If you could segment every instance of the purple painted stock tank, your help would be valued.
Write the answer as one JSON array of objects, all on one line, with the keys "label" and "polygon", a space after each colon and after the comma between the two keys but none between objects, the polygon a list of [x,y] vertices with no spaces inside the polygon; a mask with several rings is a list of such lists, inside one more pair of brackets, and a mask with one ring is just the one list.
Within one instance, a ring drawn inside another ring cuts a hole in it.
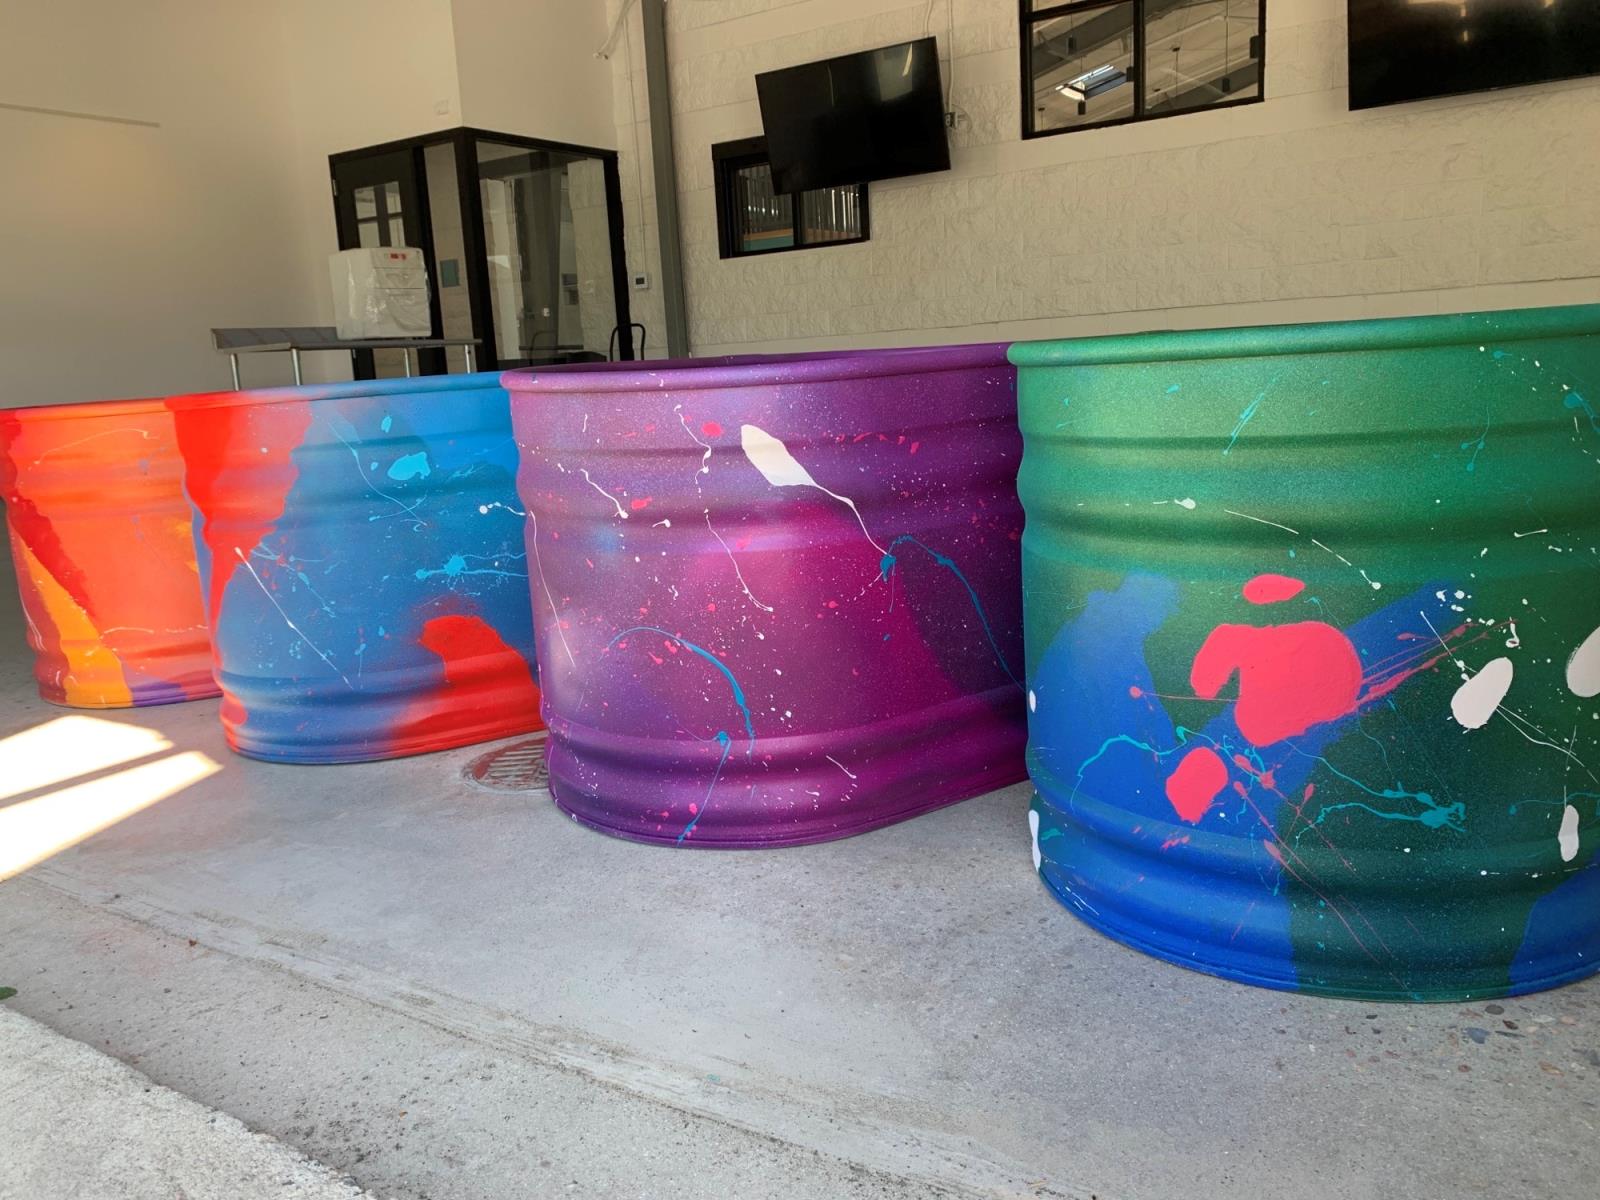
[{"label": "purple painted stock tank", "polygon": [[518,441],[553,793],[560,807],[591,827],[631,839],[703,847],[753,847],[821,841],[866,831],[1024,779],[1019,505],[1015,375],[1000,346],[980,346],[600,365],[506,375]]}]

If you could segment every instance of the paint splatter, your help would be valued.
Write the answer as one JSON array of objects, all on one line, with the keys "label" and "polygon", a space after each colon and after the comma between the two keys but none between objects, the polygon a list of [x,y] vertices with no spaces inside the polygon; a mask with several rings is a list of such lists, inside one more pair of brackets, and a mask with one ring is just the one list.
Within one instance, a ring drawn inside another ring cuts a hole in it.
[{"label": "paint splatter", "polygon": [[403,482],[415,479],[425,479],[430,475],[432,469],[427,454],[421,451],[399,457],[389,468],[387,474],[390,479]]},{"label": "paint splatter", "polygon": [[1579,697],[1590,698],[1600,694],[1600,628],[1596,628],[1584,640],[1572,654],[1566,666],[1565,678],[1569,690]]},{"label": "paint splatter", "polygon": [[1028,822],[1031,840],[1033,865],[1036,872],[1040,870],[1042,863],[1042,855],[1039,843],[1039,836],[1040,818],[1037,810],[1030,808],[1028,815]]},{"label": "paint splatter", "polygon": [[1270,745],[1355,710],[1363,674],[1360,659],[1346,634],[1329,624],[1314,621],[1264,627],[1224,624],[1214,628],[1193,660],[1190,682],[1198,696],[1213,700],[1236,670],[1239,675],[1239,695],[1234,714],[1241,732],[1256,746]]},{"label": "paint splatter", "polygon": [[804,466],[798,462],[783,443],[755,425],[741,425],[741,445],[748,459],[771,485],[778,487],[808,487],[813,488],[848,506],[854,514],[869,542],[882,554],[889,553],[873,539],[854,500],[829,490],[816,482]]},{"label": "paint splatter", "polygon": [[1264,605],[1282,602],[1292,598],[1304,590],[1305,586],[1304,581],[1277,574],[1266,573],[1255,576],[1244,585],[1242,592],[1244,599],[1253,604]]},{"label": "paint splatter", "polygon": [[1558,835],[1558,847],[1562,862],[1570,862],[1577,857],[1579,849],[1579,812],[1573,805],[1567,804],[1564,809],[1562,820]]},{"label": "paint splatter", "polygon": [[1513,681],[1514,667],[1510,658],[1500,657],[1490,661],[1481,670],[1461,684],[1451,698],[1451,712],[1456,721],[1465,729],[1477,729],[1487,724],[1499,707]]},{"label": "paint splatter", "polygon": [[1196,824],[1210,808],[1216,797],[1228,784],[1228,770],[1220,757],[1208,747],[1196,747],[1186,754],[1165,784],[1167,798],[1181,819]]}]

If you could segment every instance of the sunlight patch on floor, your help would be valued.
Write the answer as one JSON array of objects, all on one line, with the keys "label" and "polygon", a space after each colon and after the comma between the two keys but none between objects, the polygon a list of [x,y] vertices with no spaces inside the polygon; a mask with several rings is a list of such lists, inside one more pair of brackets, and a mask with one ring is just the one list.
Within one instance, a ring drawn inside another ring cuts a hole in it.
[{"label": "sunlight patch on floor", "polygon": [[[17,874],[140,811],[223,770],[221,765],[202,752],[187,750],[0,807],[0,881]],[[0,801],[174,749],[170,741],[155,731],[93,717],[66,715],[0,741]]]}]

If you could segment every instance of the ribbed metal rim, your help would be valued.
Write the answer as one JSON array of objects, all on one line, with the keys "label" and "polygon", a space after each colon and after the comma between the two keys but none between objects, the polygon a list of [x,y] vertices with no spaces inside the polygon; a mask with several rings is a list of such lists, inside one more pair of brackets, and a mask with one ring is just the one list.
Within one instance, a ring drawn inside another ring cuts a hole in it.
[{"label": "ribbed metal rim", "polygon": [[554,368],[524,368],[506,372],[501,380],[510,393],[521,395],[630,392],[690,391],[723,388],[799,384],[989,367],[1010,369],[1006,354],[1008,342],[964,345],[843,350],[777,355],[745,355],[698,359],[650,360],[643,362],[576,364]]},{"label": "ribbed metal rim", "polygon": [[1181,331],[1160,331],[1103,337],[1014,343],[1009,352],[1010,361],[1019,367],[1078,366],[1164,361],[1269,356],[1478,344],[1491,337],[1497,342],[1600,334],[1600,304],[1367,320]]},{"label": "ribbed metal rim", "polygon": [[167,397],[150,397],[19,407],[0,410],[0,418],[14,414],[28,422],[55,420],[83,420],[98,417],[122,417],[174,411],[187,411],[364,396],[397,395],[425,392],[499,388],[501,376],[496,372],[476,372],[471,374],[357,381],[186,394]]}]

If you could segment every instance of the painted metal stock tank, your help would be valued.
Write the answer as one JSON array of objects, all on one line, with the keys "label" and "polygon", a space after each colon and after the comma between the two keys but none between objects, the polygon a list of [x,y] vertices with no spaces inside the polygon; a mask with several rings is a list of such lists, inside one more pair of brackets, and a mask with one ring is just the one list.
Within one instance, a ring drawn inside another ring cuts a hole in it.
[{"label": "painted metal stock tank", "polygon": [[602,366],[506,375],[522,457],[521,476],[545,695],[551,786],[558,804],[580,821],[614,835],[671,845],[749,847],[820,841],[861,832],[1023,779],[1025,728],[1021,689],[1020,510],[1013,483],[1021,446],[1015,426],[1015,376],[999,345]]},{"label": "painted metal stock tank", "polygon": [[1266,986],[1373,999],[1448,1000],[1533,991],[1600,969],[1600,582],[1600,306],[1354,323],[1145,335],[1014,346],[1026,453],[1019,483],[1028,518],[1024,555],[1035,861],[1048,888],[1086,922],[1122,941],[1183,965]]},{"label": "painted metal stock tank", "polygon": [[[48,702],[85,708],[111,708],[162,704],[217,695],[207,631],[172,416],[162,399],[144,399],[0,410],[0,483],[39,693]],[[200,407],[212,398],[198,395],[186,400]]]},{"label": "painted metal stock tank", "polygon": [[507,398],[494,374],[477,374],[235,393],[233,403],[171,404],[194,512],[194,536],[214,638],[224,726],[232,748],[252,757],[289,762],[347,762],[425,753],[540,727],[531,617]]}]

